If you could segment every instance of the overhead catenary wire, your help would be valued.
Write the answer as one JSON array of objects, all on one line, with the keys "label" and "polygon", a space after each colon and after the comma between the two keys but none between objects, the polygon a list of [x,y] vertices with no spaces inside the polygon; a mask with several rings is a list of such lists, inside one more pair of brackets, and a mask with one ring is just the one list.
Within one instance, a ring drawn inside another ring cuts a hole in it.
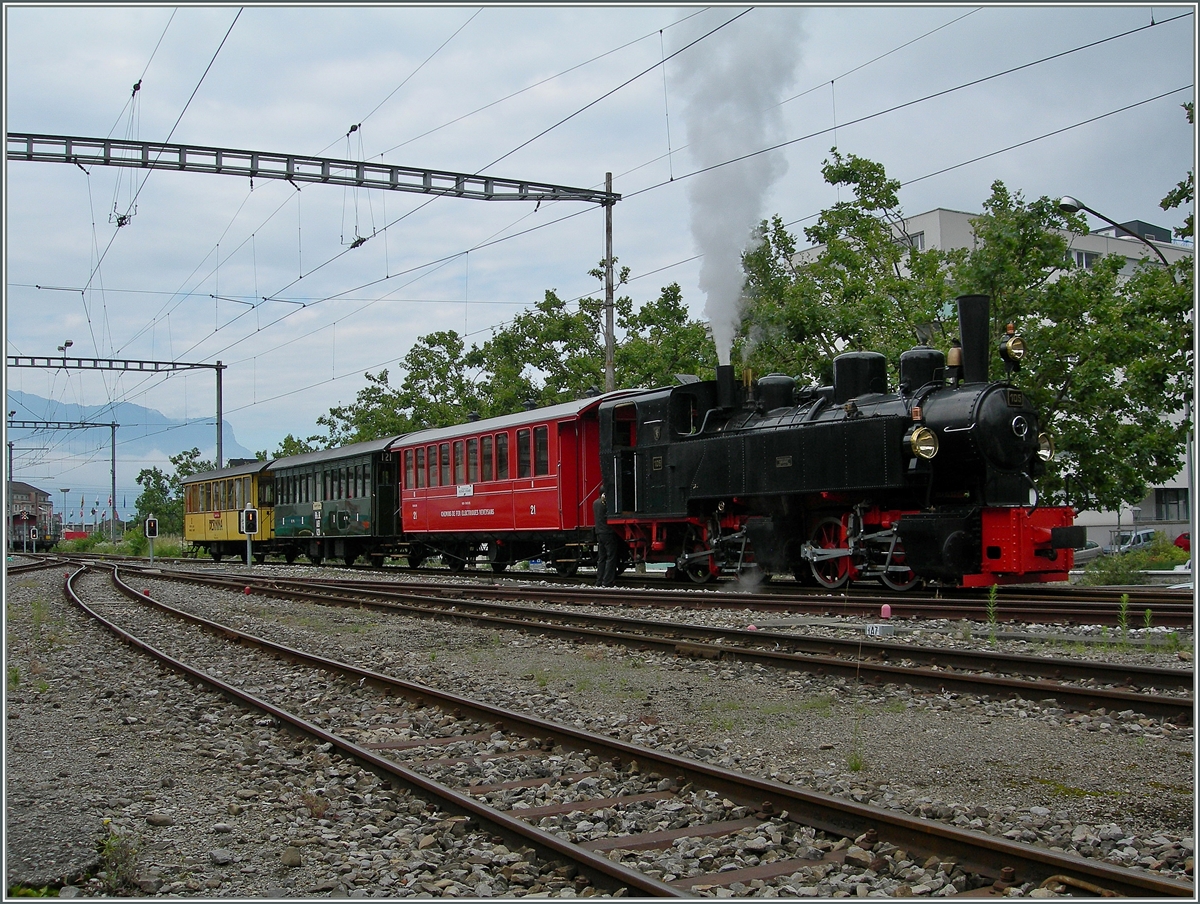
[{"label": "overhead catenary wire", "polygon": [[[470,113],[464,115],[453,120],[449,123],[447,123],[442,126],[437,127],[433,130],[429,131],[435,131],[447,125],[452,124],[461,120],[469,116],[493,106],[498,103],[516,96],[526,91],[539,86],[548,82],[556,78],[560,77],[586,65],[618,51],[641,41],[648,37],[650,37],[655,33],[651,32],[651,33],[635,40],[622,45],[614,49],[598,55],[588,60],[560,72],[555,75],[539,81],[528,87],[498,100],[491,103],[478,108]],[[935,32],[952,24],[953,24],[966,16],[964,15],[957,18],[948,23],[946,23],[909,41],[902,45],[899,46],[903,47],[908,46]],[[169,316],[169,312],[164,308],[152,319],[151,324],[149,324],[137,333],[129,340],[125,343],[123,347],[127,346],[130,342],[135,341],[137,337],[143,334],[147,328],[148,328],[152,325],[153,321],[164,315],[166,312]],[[856,71],[871,63],[883,58],[889,55],[897,49],[901,48],[894,48],[894,49],[872,59],[860,65],[849,71],[850,72]],[[698,11],[687,16],[681,18],[671,25],[665,27],[670,28],[683,23],[697,15],[701,14],[705,10],[698,10]],[[280,212],[285,205],[281,204],[269,217],[254,231],[256,232],[260,230],[272,219]],[[301,261],[302,263],[302,247],[300,243],[300,236],[299,213],[298,214],[298,249],[301,254]],[[427,58],[425,62],[428,62],[428,60],[433,58],[433,56],[445,46],[448,41],[443,43],[436,51]],[[227,227],[225,231],[222,235],[222,239],[226,233],[227,235],[228,230],[232,225],[232,223],[238,218],[236,213],[230,222],[230,227]],[[660,45],[660,62],[661,61],[665,62],[665,53],[662,52],[662,49]],[[234,252],[231,252],[230,256],[238,251],[242,246],[240,243],[234,250]],[[173,309],[177,307],[184,299],[182,299],[170,308]],[[385,228],[384,236],[385,246],[385,257],[386,255],[386,226]],[[662,29],[658,29],[658,33],[660,36],[660,44],[661,44]],[[452,38],[459,33],[457,32],[462,30],[461,26],[460,29],[454,33],[451,37]],[[253,191],[253,181],[251,181],[251,194]],[[385,272],[388,272],[388,268],[386,265],[386,259],[385,261]],[[430,134],[427,132],[420,135],[416,137],[422,137],[426,134]],[[302,264],[301,264],[301,271],[300,269],[301,276],[303,275]],[[373,113],[380,107],[376,106],[375,110],[370,111]],[[665,84],[665,67],[664,69],[664,86]],[[463,27],[471,21],[472,20],[468,20]],[[248,200],[249,196],[248,194],[246,200]],[[201,277],[202,280],[207,277]],[[198,265],[196,269],[199,269],[199,265]],[[258,294],[256,288],[256,296]],[[241,209],[239,206],[239,213]],[[245,199],[243,205],[243,207],[245,203]],[[277,295],[280,293],[274,293]],[[472,19],[475,17],[473,15]],[[170,24],[168,21],[168,26]],[[422,62],[422,67],[424,64]],[[193,271],[194,276],[195,271]],[[387,153],[386,151],[383,153]],[[382,154],[379,156],[383,156]],[[160,41],[161,43],[161,36]],[[165,35],[165,29],[164,32]],[[386,222],[386,216],[385,219]]]},{"label": "overhead catenary wire", "polygon": [[[944,172],[948,169],[952,169],[961,166],[967,165],[971,162],[975,162],[980,159],[990,156],[994,156],[999,153],[1002,153],[1005,149],[1000,149],[1002,150],[992,152],[984,157],[975,158],[971,161],[966,161],[933,173],[926,174],[925,176],[918,177],[917,179],[911,180],[907,184],[911,184],[911,182],[919,181],[921,179],[928,178],[939,173]],[[1040,136],[1037,138],[1030,139],[1017,145],[1013,145],[1008,148],[1009,149],[1025,145],[1033,141],[1040,140],[1041,137],[1047,137],[1045,136]],[[515,238],[520,235],[521,235],[533,230],[526,230],[522,232],[512,236],[507,237],[502,239],[498,239],[497,241],[507,241],[508,238]],[[1051,133],[1046,133],[1049,135],[1058,134],[1067,129],[1076,127],[1080,124],[1075,125],[1066,127],[1062,129],[1057,130]],[[649,191],[660,186],[653,186],[640,190],[639,193]],[[1102,116],[1113,115],[1114,113],[1120,111],[1109,111],[1111,112],[1102,115]],[[1094,120],[1101,117],[1095,117],[1091,120],[1086,120],[1085,122],[1095,121]],[[331,296],[328,296],[332,298],[342,297],[339,293],[339,295]],[[545,228],[540,225],[533,228]],[[1125,107],[1121,110],[1129,109],[1131,107]],[[572,216],[578,215],[580,214],[572,214]],[[488,244],[495,244],[495,242],[492,242]],[[627,197],[631,197],[631,195],[627,195]],[[1141,103],[1147,102],[1146,100]],[[882,115],[880,114],[873,114],[876,115]],[[1183,90],[1182,88],[1177,90]],[[1160,95],[1161,97],[1166,95]],[[810,135],[805,137],[811,137]],[[566,220],[566,217],[562,218]],[[460,252],[461,254],[466,252]],[[640,278],[639,276],[634,278]],[[694,174],[688,174],[691,175],[696,175]],[[560,222],[560,220],[555,222]]]}]

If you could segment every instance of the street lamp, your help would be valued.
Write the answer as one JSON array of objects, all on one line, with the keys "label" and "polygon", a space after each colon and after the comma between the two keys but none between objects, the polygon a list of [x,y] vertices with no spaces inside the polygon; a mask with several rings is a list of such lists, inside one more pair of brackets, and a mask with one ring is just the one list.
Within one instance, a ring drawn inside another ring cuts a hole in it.
[{"label": "street lamp", "polygon": [[60,522],[62,525],[62,532],[65,533],[66,529],[67,495],[70,491],[70,488],[59,488],[59,490],[63,495],[63,507],[61,515]]},{"label": "street lamp", "polygon": [[73,346],[73,340],[66,340],[63,345],[58,346],[57,350],[63,353],[65,358],[66,350]]},{"label": "street lamp", "polygon": [[1080,201],[1070,196],[1062,196],[1058,203],[1059,209],[1070,214],[1085,210],[1119,230],[1141,241],[1157,255],[1164,265],[1174,282],[1174,275],[1170,264],[1161,250],[1143,236],[1136,233],[1084,204]]}]

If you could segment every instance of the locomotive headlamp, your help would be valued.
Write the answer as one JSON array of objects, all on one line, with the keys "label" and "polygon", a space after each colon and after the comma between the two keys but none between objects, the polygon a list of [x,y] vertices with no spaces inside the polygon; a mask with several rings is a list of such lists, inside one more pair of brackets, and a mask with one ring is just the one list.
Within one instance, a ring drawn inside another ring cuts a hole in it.
[{"label": "locomotive headlamp", "polygon": [[1001,354],[1007,360],[1018,361],[1024,358],[1027,350],[1025,341],[1019,336],[1006,337],[1001,344]]},{"label": "locomotive headlamp", "polygon": [[933,458],[937,455],[939,448],[939,441],[935,432],[931,428],[920,426],[912,430],[908,438],[910,449],[915,456],[928,460]]},{"label": "locomotive headlamp", "polygon": [[1049,434],[1045,433],[1040,433],[1038,437],[1039,448],[1038,455],[1043,461],[1049,461],[1054,457],[1055,451],[1053,440]]},{"label": "locomotive headlamp", "polygon": [[1006,335],[1001,339],[999,350],[1007,371],[1012,373],[1019,369],[1020,361],[1026,356],[1027,348],[1024,340],[1015,333],[1015,327],[1014,323],[1008,323],[1006,330]]}]

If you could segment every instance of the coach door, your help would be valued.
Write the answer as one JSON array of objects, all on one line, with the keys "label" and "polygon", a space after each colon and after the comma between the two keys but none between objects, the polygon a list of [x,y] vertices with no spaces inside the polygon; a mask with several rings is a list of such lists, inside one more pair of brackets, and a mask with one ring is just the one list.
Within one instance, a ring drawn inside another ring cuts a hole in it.
[{"label": "coach door", "polygon": [[375,463],[376,506],[374,532],[378,537],[396,534],[397,495],[396,488],[396,462],[397,456],[389,452],[382,452]]}]

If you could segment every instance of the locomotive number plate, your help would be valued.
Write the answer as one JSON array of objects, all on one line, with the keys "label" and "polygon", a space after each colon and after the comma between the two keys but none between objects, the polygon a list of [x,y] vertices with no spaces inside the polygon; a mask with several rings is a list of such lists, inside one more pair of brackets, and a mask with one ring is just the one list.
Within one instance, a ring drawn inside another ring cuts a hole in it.
[{"label": "locomotive number plate", "polygon": [[1007,390],[1007,403],[1010,407],[1019,408],[1023,407],[1025,402],[1023,393],[1015,390]]},{"label": "locomotive number plate", "polygon": [[783,468],[792,467],[793,460],[791,455],[785,455],[783,456],[777,456],[776,461],[776,468]]},{"label": "locomotive number plate", "polygon": [[657,471],[662,470],[663,466],[663,460],[662,456],[655,456],[652,460],[652,470]]}]

